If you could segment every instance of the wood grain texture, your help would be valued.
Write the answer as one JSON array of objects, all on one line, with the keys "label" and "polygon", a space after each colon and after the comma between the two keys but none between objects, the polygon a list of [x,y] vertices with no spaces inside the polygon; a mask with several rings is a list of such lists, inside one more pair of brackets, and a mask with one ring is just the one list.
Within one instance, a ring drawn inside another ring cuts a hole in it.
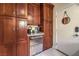
[{"label": "wood grain texture", "polygon": [[30,17],[31,15],[33,19],[31,20],[28,19],[29,24],[28,22],[28,24],[40,25],[40,4],[30,3],[32,4],[28,4],[28,14]]},{"label": "wood grain texture", "polygon": [[23,18],[27,18],[27,4],[23,3],[19,3],[19,5],[17,2],[16,7],[16,11],[17,17]]},{"label": "wood grain texture", "polygon": [[45,50],[51,48],[53,45],[53,5],[49,4],[43,4],[43,8],[44,16],[44,33],[45,33],[44,37],[45,37],[43,41],[44,45],[43,43],[43,49]]}]

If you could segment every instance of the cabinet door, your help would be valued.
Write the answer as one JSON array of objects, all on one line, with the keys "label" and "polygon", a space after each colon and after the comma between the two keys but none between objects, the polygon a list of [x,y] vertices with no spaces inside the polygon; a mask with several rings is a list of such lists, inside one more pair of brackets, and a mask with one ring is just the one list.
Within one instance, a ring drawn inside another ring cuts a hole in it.
[{"label": "cabinet door", "polygon": [[30,50],[29,52],[30,48],[29,50],[30,45],[29,47],[30,43],[28,42],[30,42],[27,35],[27,28],[26,24],[23,23],[27,21],[23,21],[26,20],[26,19],[17,18],[17,39],[18,37],[17,42],[17,55],[23,55],[21,56],[25,55],[23,56],[27,55],[25,56],[29,55]]},{"label": "cabinet door", "polygon": [[6,56],[16,56],[16,52],[17,52],[16,48],[16,44],[12,44],[14,43],[10,44],[12,43],[4,45],[5,46],[5,50],[3,51],[6,51]]},{"label": "cabinet door", "polygon": [[0,44],[3,43],[3,32],[4,34],[3,29],[3,20],[4,18],[0,16]]},{"label": "cabinet door", "polygon": [[[30,16],[28,19],[28,24],[34,24],[34,8],[33,4],[28,4],[28,16]],[[31,19],[30,20],[30,18],[31,18]]]},{"label": "cabinet door", "polygon": [[6,55],[4,56],[10,55],[8,56],[15,55],[16,55],[16,46],[15,42],[16,40],[16,36],[15,31],[14,31],[11,29],[15,28],[15,19],[13,18],[9,18],[2,16],[0,16],[0,56]]},{"label": "cabinet door", "polygon": [[49,22],[45,21],[44,24],[44,33],[45,33],[44,37],[45,37],[43,42],[44,44],[43,49],[44,47],[44,51],[45,50],[52,47],[52,39],[50,37],[50,26]]},{"label": "cabinet door", "polygon": [[31,16],[32,16],[32,20],[30,20],[28,19],[29,24],[39,25],[40,23],[40,4],[37,4],[33,3],[35,4],[31,3],[33,4],[28,4],[28,15]]},{"label": "cabinet door", "polygon": [[53,5],[48,4],[44,4],[43,6],[44,16],[44,31],[45,35],[44,44],[44,50],[52,47],[53,43],[53,34],[52,36],[53,32]]},{"label": "cabinet door", "polygon": [[28,43],[27,40],[23,40],[25,41],[18,41],[17,44],[17,56],[28,56],[29,55],[29,51],[30,51],[28,47]]},{"label": "cabinet door", "polygon": [[43,9],[44,13],[44,19],[50,21],[53,19],[53,8],[54,6],[50,4],[45,4],[43,5],[44,7],[44,11]]},{"label": "cabinet door", "polygon": [[34,24],[36,25],[40,25],[40,4],[37,5],[36,3],[34,6]]},{"label": "cabinet door", "polygon": [[43,8],[44,14],[44,20],[49,20],[49,5],[47,4],[43,4]]},{"label": "cabinet door", "polygon": [[17,17],[26,18],[27,18],[27,4],[21,3],[17,4],[17,8],[16,6],[17,10],[16,9],[17,12]]},{"label": "cabinet door", "polygon": [[10,44],[11,42],[11,44],[16,42],[16,23],[15,18],[9,17],[5,17],[4,20],[4,27],[3,25],[4,29],[4,44]]},{"label": "cabinet door", "polygon": [[0,15],[4,15],[4,9],[5,11],[4,7],[4,3],[0,3]]},{"label": "cabinet door", "polygon": [[13,3],[7,3],[5,4],[4,5],[5,15],[10,16],[15,16],[16,15],[15,12],[16,14],[15,9],[15,4]]},{"label": "cabinet door", "polygon": [[4,35],[3,28],[3,23],[4,25],[3,21],[4,17],[0,16],[0,56],[6,56],[7,54],[6,53],[6,49],[4,45],[3,44],[3,33]]},{"label": "cabinet door", "polygon": [[6,56],[7,55],[7,51],[5,50],[7,50],[4,45],[1,45],[0,43],[0,56]]}]

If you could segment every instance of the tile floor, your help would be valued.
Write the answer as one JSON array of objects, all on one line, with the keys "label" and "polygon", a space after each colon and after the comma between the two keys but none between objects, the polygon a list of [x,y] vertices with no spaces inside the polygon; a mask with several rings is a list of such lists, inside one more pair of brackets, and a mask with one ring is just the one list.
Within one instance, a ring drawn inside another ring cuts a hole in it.
[{"label": "tile floor", "polygon": [[49,49],[44,51],[34,56],[65,56],[65,55],[53,48],[51,48]]},{"label": "tile floor", "polygon": [[[34,40],[32,39],[32,40],[30,40],[30,54],[31,56],[65,56],[65,55],[53,48],[50,48],[51,49],[45,50],[45,51],[41,52],[43,48],[42,39],[39,40],[39,39],[34,39]],[[41,52],[41,53],[40,52]]]}]

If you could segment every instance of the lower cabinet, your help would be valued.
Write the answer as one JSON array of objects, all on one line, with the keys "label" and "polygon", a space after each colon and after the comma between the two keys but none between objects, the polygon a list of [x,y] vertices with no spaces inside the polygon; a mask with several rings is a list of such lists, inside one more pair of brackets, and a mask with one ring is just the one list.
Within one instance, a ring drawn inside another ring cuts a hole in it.
[{"label": "lower cabinet", "polygon": [[28,43],[29,45],[27,35],[27,30],[24,28],[19,28],[18,24],[19,25],[19,20],[17,20],[18,22],[16,22],[16,20],[18,18],[14,17],[2,16],[0,16],[0,56],[15,56],[18,55],[23,56],[27,55],[25,56],[29,55],[29,50],[28,46],[29,48]]},{"label": "lower cabinet", "polygon": [[16,44],[9,44],[5,45],[5,47],[7,49],[3,50],[6,51],[6,56],[16,56]]},{"label": "lower cabinet", "polygon": [[7,55],[6,51],[7,53],[5,46],[0,44],[0,56],[6,56]]},{"label": "lower cabinet", "polygon": [[29,48],[26,47],[28,47],[28,43],[25,39],[24,41],[18,41],[17,44],[17,56],[28,56],[29,54]]},{"label": "lower cabinet", "polygon": [[0,56],[16,56],[16,44],[11,44],[3,45],[5,44],[0,44]]},{"label": "lower cabinet", "polygon": [[44,37],[45,37],[43,42],[44,44],[43,43],[44,48],[43,46],[44,50],[48,49],[52,47],[52,38],[51,37],[53,36],[50,35],[52,32],[50,28],[51,27],[49,22],[47,21],[45,21],[44,24],[44,33],[45,33]]}]

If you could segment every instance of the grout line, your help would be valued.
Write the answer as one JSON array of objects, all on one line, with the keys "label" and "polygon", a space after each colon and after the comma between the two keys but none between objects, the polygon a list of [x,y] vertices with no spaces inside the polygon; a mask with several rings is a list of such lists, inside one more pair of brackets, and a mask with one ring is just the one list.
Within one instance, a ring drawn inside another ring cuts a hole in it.
[{"label": "grout line", "polygon": [[35,56],[41,53],[42,52],[44,51],[41,51],[31,56]]},{"label": "grout line", "polygon": [[69,55],[63,52],[58,49],[55,49],[66,56],[70,56]]}]

